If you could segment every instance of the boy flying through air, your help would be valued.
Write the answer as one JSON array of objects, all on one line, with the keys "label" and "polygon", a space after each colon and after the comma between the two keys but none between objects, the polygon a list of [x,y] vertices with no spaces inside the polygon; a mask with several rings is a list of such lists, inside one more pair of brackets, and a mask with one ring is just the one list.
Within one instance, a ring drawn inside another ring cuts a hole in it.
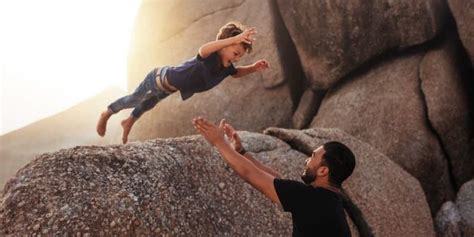
[{"label": "boy flying through air", "polygon": [[198,54],[194,57],[177,66],[164,66],[153,69],[145,78],[132,94],[123,97],[110,104],[106,111],[102,112],[96,128],[97,132],[100,136],[104,136],[106,131],[107,121],[114,114],[126,108],[134,108],[130,116],[121,122],[123,128],[122,141],[125,144],[128,140],[128,136],[134,123],[138,120],[143,113],[155,107],[157,103],[171,94],[179,90],[184,101],[196,93],[209,90],[216,86],[228,76],[230,75],[235,78],[243,77],[248,74],[268,68],[269,64],[266,60],[262,59],[251,65],[234,67],[233,63],[238,62],[245,54],[252,52],[252,44],[255,39],[254,37],[257,32],[255,27],[245,29],[239,22],[230,22],[220,28],[215,41],[210,42],[203,45],[199,48]]}]

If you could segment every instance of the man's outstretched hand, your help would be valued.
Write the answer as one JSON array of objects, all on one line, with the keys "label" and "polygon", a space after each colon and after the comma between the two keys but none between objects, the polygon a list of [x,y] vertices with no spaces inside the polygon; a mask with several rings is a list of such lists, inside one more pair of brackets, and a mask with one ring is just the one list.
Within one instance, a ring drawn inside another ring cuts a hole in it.
[{"label": "man's outstretched hand", "polygon": [[241,151],[243,147],[242,146],[241,140],[239,136],[233,127],[228,123],[224,120],[223,125],[224,130],[225,134],[229,141],[232,147],[235,151],[239,152]]},{"label": "man's outstretched hand", "polygon": [[224,120],[221,120],[220,124],[218,126],[207,120],[201,117],[197,117],[192,120],[194,127],[208,142],[214,146],[216,146],[220,144],[225,144],[226,142],[224,135]]}]

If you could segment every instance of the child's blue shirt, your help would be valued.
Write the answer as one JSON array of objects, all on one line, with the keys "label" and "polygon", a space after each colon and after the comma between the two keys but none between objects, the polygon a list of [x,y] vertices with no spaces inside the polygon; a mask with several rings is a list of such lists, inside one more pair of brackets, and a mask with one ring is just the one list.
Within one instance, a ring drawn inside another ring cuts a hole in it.
[{"label": "child's blue shirt", "polygon": [[203,59],[198,53],[196,56],[177,66],[172,66],[166,67],[166,71],[165,76],[170,84],[180,91],[182,99],[185,100],[192,96],[193,94],[211,89],[225,79],[227,76],[236,74],[237,70],[232,64],[228,67],[222,67],[221,65],[219,56],[216,52]]}]

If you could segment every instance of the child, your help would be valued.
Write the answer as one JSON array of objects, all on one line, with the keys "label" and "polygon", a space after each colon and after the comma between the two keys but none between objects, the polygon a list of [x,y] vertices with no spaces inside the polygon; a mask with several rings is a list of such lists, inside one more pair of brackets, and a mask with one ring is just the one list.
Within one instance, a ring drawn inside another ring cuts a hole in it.
[{"label": "child", "polygon": [[135,90],[133,94],[120,98],[108,106],[107,110],[102,112],[96,128],[98,135],[105,136],[107,121],[112,115],[123,109],[130,108],[134,108],[130,116],[121,122],[123,129],[122,142],[127,143],[129,133],[133,125],[140,117],[145,112],[153,108],[160,101],[176,91],[180,91],[182,99],[186,100],[195,93],[206,91],[216,86],[229,75],[235,78],[241,77],[246,75],[269,67],[268,62],[263,59],[258,61],[251,65],[234,67],[233,63],[238,62],[243,55],[252,51],[252,43],[255,39],[252,37],[257,33],[255,27],[244,30],[242,25],[237,22],[230,22],[220,28],[216,40],[205,44],[200,47],[197,55],[178,66],[165,66],[153,69]]}]

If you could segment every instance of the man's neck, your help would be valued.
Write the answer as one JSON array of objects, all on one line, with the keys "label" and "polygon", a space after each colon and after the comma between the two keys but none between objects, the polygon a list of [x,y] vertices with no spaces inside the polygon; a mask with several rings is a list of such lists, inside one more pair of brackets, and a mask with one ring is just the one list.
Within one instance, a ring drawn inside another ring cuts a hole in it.
[{"label": "man's neck", "polygon": [[323,188],[336,193],[341,193],[341,189],[339,187],[332,185],[329,183],[319,183],[315,182],[310,185],[316,188]]}]

